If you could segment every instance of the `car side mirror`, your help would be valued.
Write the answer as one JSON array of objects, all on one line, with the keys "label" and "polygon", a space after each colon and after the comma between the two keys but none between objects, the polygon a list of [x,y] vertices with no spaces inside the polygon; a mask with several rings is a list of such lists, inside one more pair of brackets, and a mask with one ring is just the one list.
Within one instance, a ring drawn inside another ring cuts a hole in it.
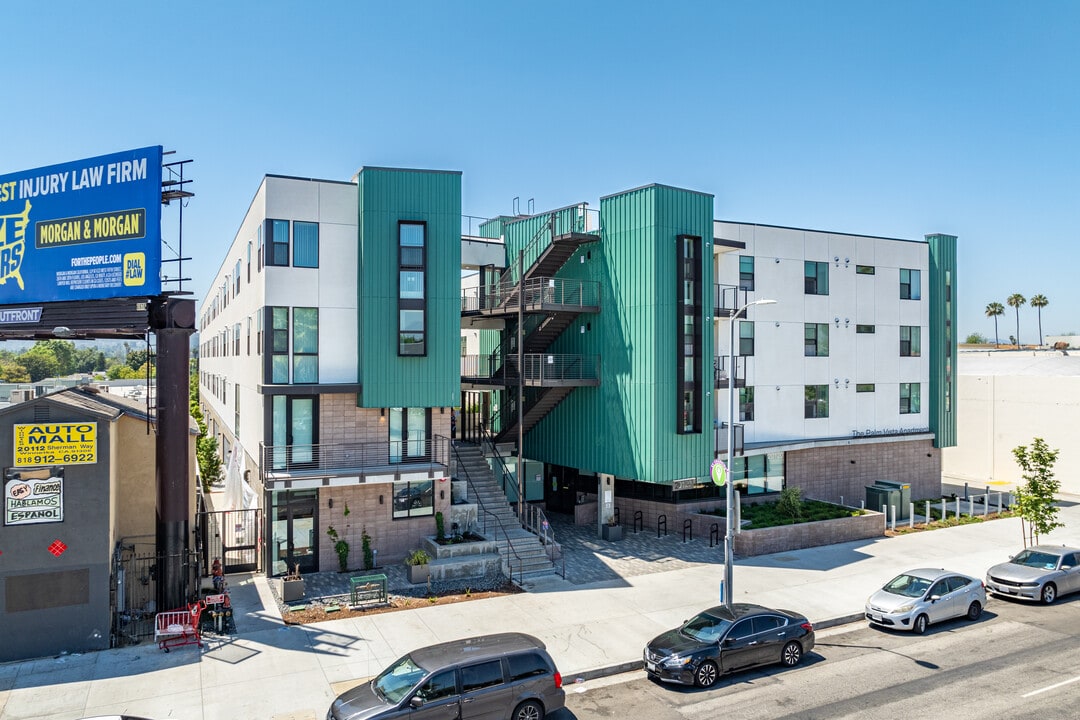
[{"label": "car side mirror", "polygon": [[933,595],[932,595],[928,598],[931,603],[933,603],[939,600],[940,600],[941,596],[936,594],[935,594]]},{"label": "car side mirror", "polygon": [[417,695],[415,695],[410,699],[409,703],[412,708],[417,709],[424,705],[424,700]]},{"label": "car side mirror", "polygon": [[1071,569],[1074,567],[1071,565],[1062,565],[1060,570],[1066,571]]},{"label": "car side mirror", "polygon": [[1010,561],[1014,559],[1015,557],[1015,555],[1009,555],[1008,558]]}]

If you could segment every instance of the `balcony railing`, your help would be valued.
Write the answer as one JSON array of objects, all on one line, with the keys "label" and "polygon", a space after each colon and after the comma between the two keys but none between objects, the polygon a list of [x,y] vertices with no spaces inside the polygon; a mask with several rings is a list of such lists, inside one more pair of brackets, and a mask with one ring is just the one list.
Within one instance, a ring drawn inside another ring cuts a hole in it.
[{"label": "balcony railing", "polygon": [[[541,353],[526,353],[524,357],[524,368],[523,379],[529,384],[541,384],[548,382],[598,380],[600,371],[600,355],[584,355]],[[516,353],[502,358],[496,355],[467,355],[461,357],[461,377],[498,379],[517,382],[518,374],[517,370],[518,360]]]},{"label": "balcony railing", "polygon": [[[726,355],[713,358],[714,389],[724,389],[728,386],[729,374],[729,356]],[[746,374],[746,356],[738,355],[735,358],[734,380],[736,387],[745,384]]]},{"label": "balcony railing", "polygon": [[[527,279],[524,289],[524,300],[526,307],[542,305],[550,306],[555,305],[594,311],[600,307],[600,284],[595,281],[566,279],[547,277]],[[461,311],[466,312],[499,308],[506,311],[517,311],[520,299],[516,282],[490,285],[482,294],[480,288],[468,288],[462,292]]]},{"label": "balcony railing", "polygon": [[299,445],[260,445],[261,470],[264,474],[277,472],[290,473],[323,473],[345,471],[364,473],[377,470],[385,473],[399,466],[403,471],[413,464],[449,466],[449,440],[441,435],[421,440],[378,442],[353,442]]},{"label": "balcony railing", "polygon": [[737,286],[718,284],[714,284],[714,315],[717,317],[731,317],[737,309],[747,304],[748,300],[748,291]]},{"label": "balcony railing", "polygon": [[[715,428],[715,446],[717,455],[728,455],[727,440],[727,429],[728,425],[726,420],[719,422]],[[743,423],[735,423],[733,428],[734,452],[734,456],[742,456],[744,452],[744,433],[745,427]]]}]

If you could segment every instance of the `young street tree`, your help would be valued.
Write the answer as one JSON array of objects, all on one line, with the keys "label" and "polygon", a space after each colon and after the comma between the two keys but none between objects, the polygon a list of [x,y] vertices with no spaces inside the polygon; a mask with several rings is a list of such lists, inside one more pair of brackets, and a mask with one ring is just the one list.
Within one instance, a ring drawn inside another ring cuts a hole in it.
[{"label": "young street tree", "polygon": [[1004,314],[1004,307],[1001,303],[993,302],[987,305],[985,312],[986,316],[993,318],[995,326],[995,345],[999,345],[998,326],[998,318]]},{"label": "young street tree", "polygon": [[1023,471],[1024,484],[1016,489],[1017,508],[1023,523],[1027,522],[1027,527],[1024,531],[1024,545],[1038,544],[1040,536],[1047,535],[1056,528],[1063,527],[1063,523],[1057,520],[1058,509],[1055,503],[1056,495],[1060,488],[1060,481],[1054,478],[1053,467],[1060,450],[1050,448],[1043,439],[1035,437],[1030,447],[1021,445],[1012,450],[1017,463]]},{"label": "young street tree", "polygon": [[1041,325],[1041,308],[1048,306],[1048,300],[1043,294],[1036,294],[1030,300],[1030,305],[1037,309],[1038,316],[1039,338],[1040,347],[1043,343],[1043,337]]},{"label": "young street tree", "polygon": [[1019,307],[1023,306],[1027,301],[1023,295],[1018,293],[1014,293],[1007,298],[1007,304],[1015,309],[1016,315],[1016,345],[1020,348],[1019,321]]}]

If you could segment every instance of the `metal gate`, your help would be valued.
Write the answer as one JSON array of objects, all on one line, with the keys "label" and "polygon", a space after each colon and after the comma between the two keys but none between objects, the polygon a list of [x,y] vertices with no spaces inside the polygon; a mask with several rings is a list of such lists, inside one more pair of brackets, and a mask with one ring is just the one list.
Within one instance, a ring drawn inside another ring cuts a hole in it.
[{"label": "metal gate", "polygon": [[[111,589],[112,624],[110,642],[110,647],[120,647],[135,644],[154,637],[154,616],[158,611],[176,608],[157,608],[158,583],[161,577],[161,570],[170,558],[155,553],[155,540],[153,536],[126,537],[118,542],[114,550],[111,572]],[[199,552],[190,551],[183,556],[173,559],[180,563],[181,577],[186,578],[187,595],[196,595],[202,570],[199,563]]]},{"label": "metal gate", "polygon": [[261,572],[262,544],[262,509],[249,510],[207,511],[200,513],[199,525],[202,534],[203,562],[207,568],[211,567],[215,558],[221,558],[223,573],[254,572]]}]

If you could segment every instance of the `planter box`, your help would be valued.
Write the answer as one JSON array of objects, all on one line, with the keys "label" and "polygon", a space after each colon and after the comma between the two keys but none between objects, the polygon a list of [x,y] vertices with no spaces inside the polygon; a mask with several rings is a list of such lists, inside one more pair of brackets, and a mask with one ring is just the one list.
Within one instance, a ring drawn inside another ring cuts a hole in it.
[{"label": "planter box", "polygon": [[305,592],[304,578],[296,579],[279,578],[279,593],[283,602],[287,603],[302,599]]},{"label": "planter box", "polygon": [[755,556],[884,536],[885,525],[881,513],[867,511],[865,515],[742,531],[734,536],[734,552],[741,557]]},{"label": "planter box", "polygon": [[602,539],[610,541],[618,541],[622,540],[623,534],[621,525],[602,525]]},{"label": "planter box", "polygon": [[429,580],[430,571],[428,563],[423,565],[411,565],[407,566],[408,570],[408,578],[410,583],[417,584],[425,583]]}]

